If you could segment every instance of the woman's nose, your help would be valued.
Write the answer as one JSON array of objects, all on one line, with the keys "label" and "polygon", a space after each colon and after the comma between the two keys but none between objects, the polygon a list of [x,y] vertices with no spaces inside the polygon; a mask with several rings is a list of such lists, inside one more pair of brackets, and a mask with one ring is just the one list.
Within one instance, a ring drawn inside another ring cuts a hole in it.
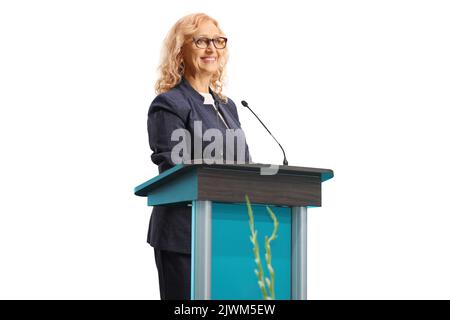
[{"label": "woman's nose", "polygon": [[206,51],[211,52],[215,50],[215,49],[214,45],[212,41],[209,41],[208,45],[206,49]]}]

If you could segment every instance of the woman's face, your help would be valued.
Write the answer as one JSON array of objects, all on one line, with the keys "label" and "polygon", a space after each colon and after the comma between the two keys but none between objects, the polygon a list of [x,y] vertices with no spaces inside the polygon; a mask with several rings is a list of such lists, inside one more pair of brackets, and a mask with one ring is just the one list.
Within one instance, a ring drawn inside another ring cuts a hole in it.
[{"label": "woman's face", "polygon": [[[219,37],[224,37],[224,35],[220,33],[219,29],[210,21],[205,21],[199,25],[198,29],[193,36],[194,39],[198,39],[197,44],[191,39],[187,40],[182,49],[183,59],[185,66],[185,73],[186,73],[192,76],[197,76],[201,74],[209,76],[217,72],[219,67],[219,60],[223,53],[223,49],[216,49],[212,41],[204,43],[203,38],[212,39]],[[198,48],[205,46],[208,44],[206,48]]]}]

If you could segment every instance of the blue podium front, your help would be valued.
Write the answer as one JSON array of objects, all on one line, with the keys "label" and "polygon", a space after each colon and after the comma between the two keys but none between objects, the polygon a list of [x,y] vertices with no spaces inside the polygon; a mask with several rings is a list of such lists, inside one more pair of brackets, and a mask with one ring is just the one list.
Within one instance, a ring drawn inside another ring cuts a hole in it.
[{"label": "blue podium front", "polygon": [[[249,238],[250,234],[249,221],[246,204],[212,203],[212,232],[211,299],[250,299],[255,300],[263,298],[258,283],[258,279],[254,271],[257,268],[253,251],[253,246]],[[277,238],[271,243],[272,265],[275,272],[275,279],[274,286],[276,299],[291,299],[291,209],[287,207],[270,206],[276,215],[279,223]],[[268,214],[265,205],[252,205],[255,227],[258,232],[258,240],[260,244],[261,263],[264,271],[264,276],[270,278],[264,258],[264,235],[271,236],[273,229],[273,223]]]}]

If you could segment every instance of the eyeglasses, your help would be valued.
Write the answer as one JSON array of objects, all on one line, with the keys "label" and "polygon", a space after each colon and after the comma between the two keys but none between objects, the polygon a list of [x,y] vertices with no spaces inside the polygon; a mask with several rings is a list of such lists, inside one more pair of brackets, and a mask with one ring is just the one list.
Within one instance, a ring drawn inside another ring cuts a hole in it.
[{"label": "eyeglasses", "polygon": [[227,42],[227,38],[223,37],[210,38],[204,37],[199,37],[197,38],[193,38],[193,42],[195,43],[196,47],[201,49],[205,49],[209,46],[210,42],[212,42],[215,48],[218,49],[224,49],[226,46]]}]

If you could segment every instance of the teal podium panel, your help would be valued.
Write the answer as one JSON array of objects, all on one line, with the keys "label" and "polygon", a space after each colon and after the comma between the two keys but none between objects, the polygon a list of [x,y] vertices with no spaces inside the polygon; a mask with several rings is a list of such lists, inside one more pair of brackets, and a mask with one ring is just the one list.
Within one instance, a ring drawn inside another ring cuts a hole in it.
[{"label": "teal podium panel", "polygon": [[[254,300],[262,299],[262,294],[257,282],[257,277],[254,271],[257,267],[255,261],[253,250],[253,245],[250,241],[250,234],[249,219],[246,204],[233,204],[212,202],[212,238],[211,299],[223,299]],[[291,207],[269,206],[274,212],[279,222],[278,237],[271,242],[272,264],[275,271],[275,299],[291,299]],[[261,262],[264,270],[264,276],[270,279],[270,275],[266,267],[265,254],[265,234],[269,237],[273,231],[273,223],[266,209],[266,205],[252,204],[254,216],[255,229],[258,233]]]}]

